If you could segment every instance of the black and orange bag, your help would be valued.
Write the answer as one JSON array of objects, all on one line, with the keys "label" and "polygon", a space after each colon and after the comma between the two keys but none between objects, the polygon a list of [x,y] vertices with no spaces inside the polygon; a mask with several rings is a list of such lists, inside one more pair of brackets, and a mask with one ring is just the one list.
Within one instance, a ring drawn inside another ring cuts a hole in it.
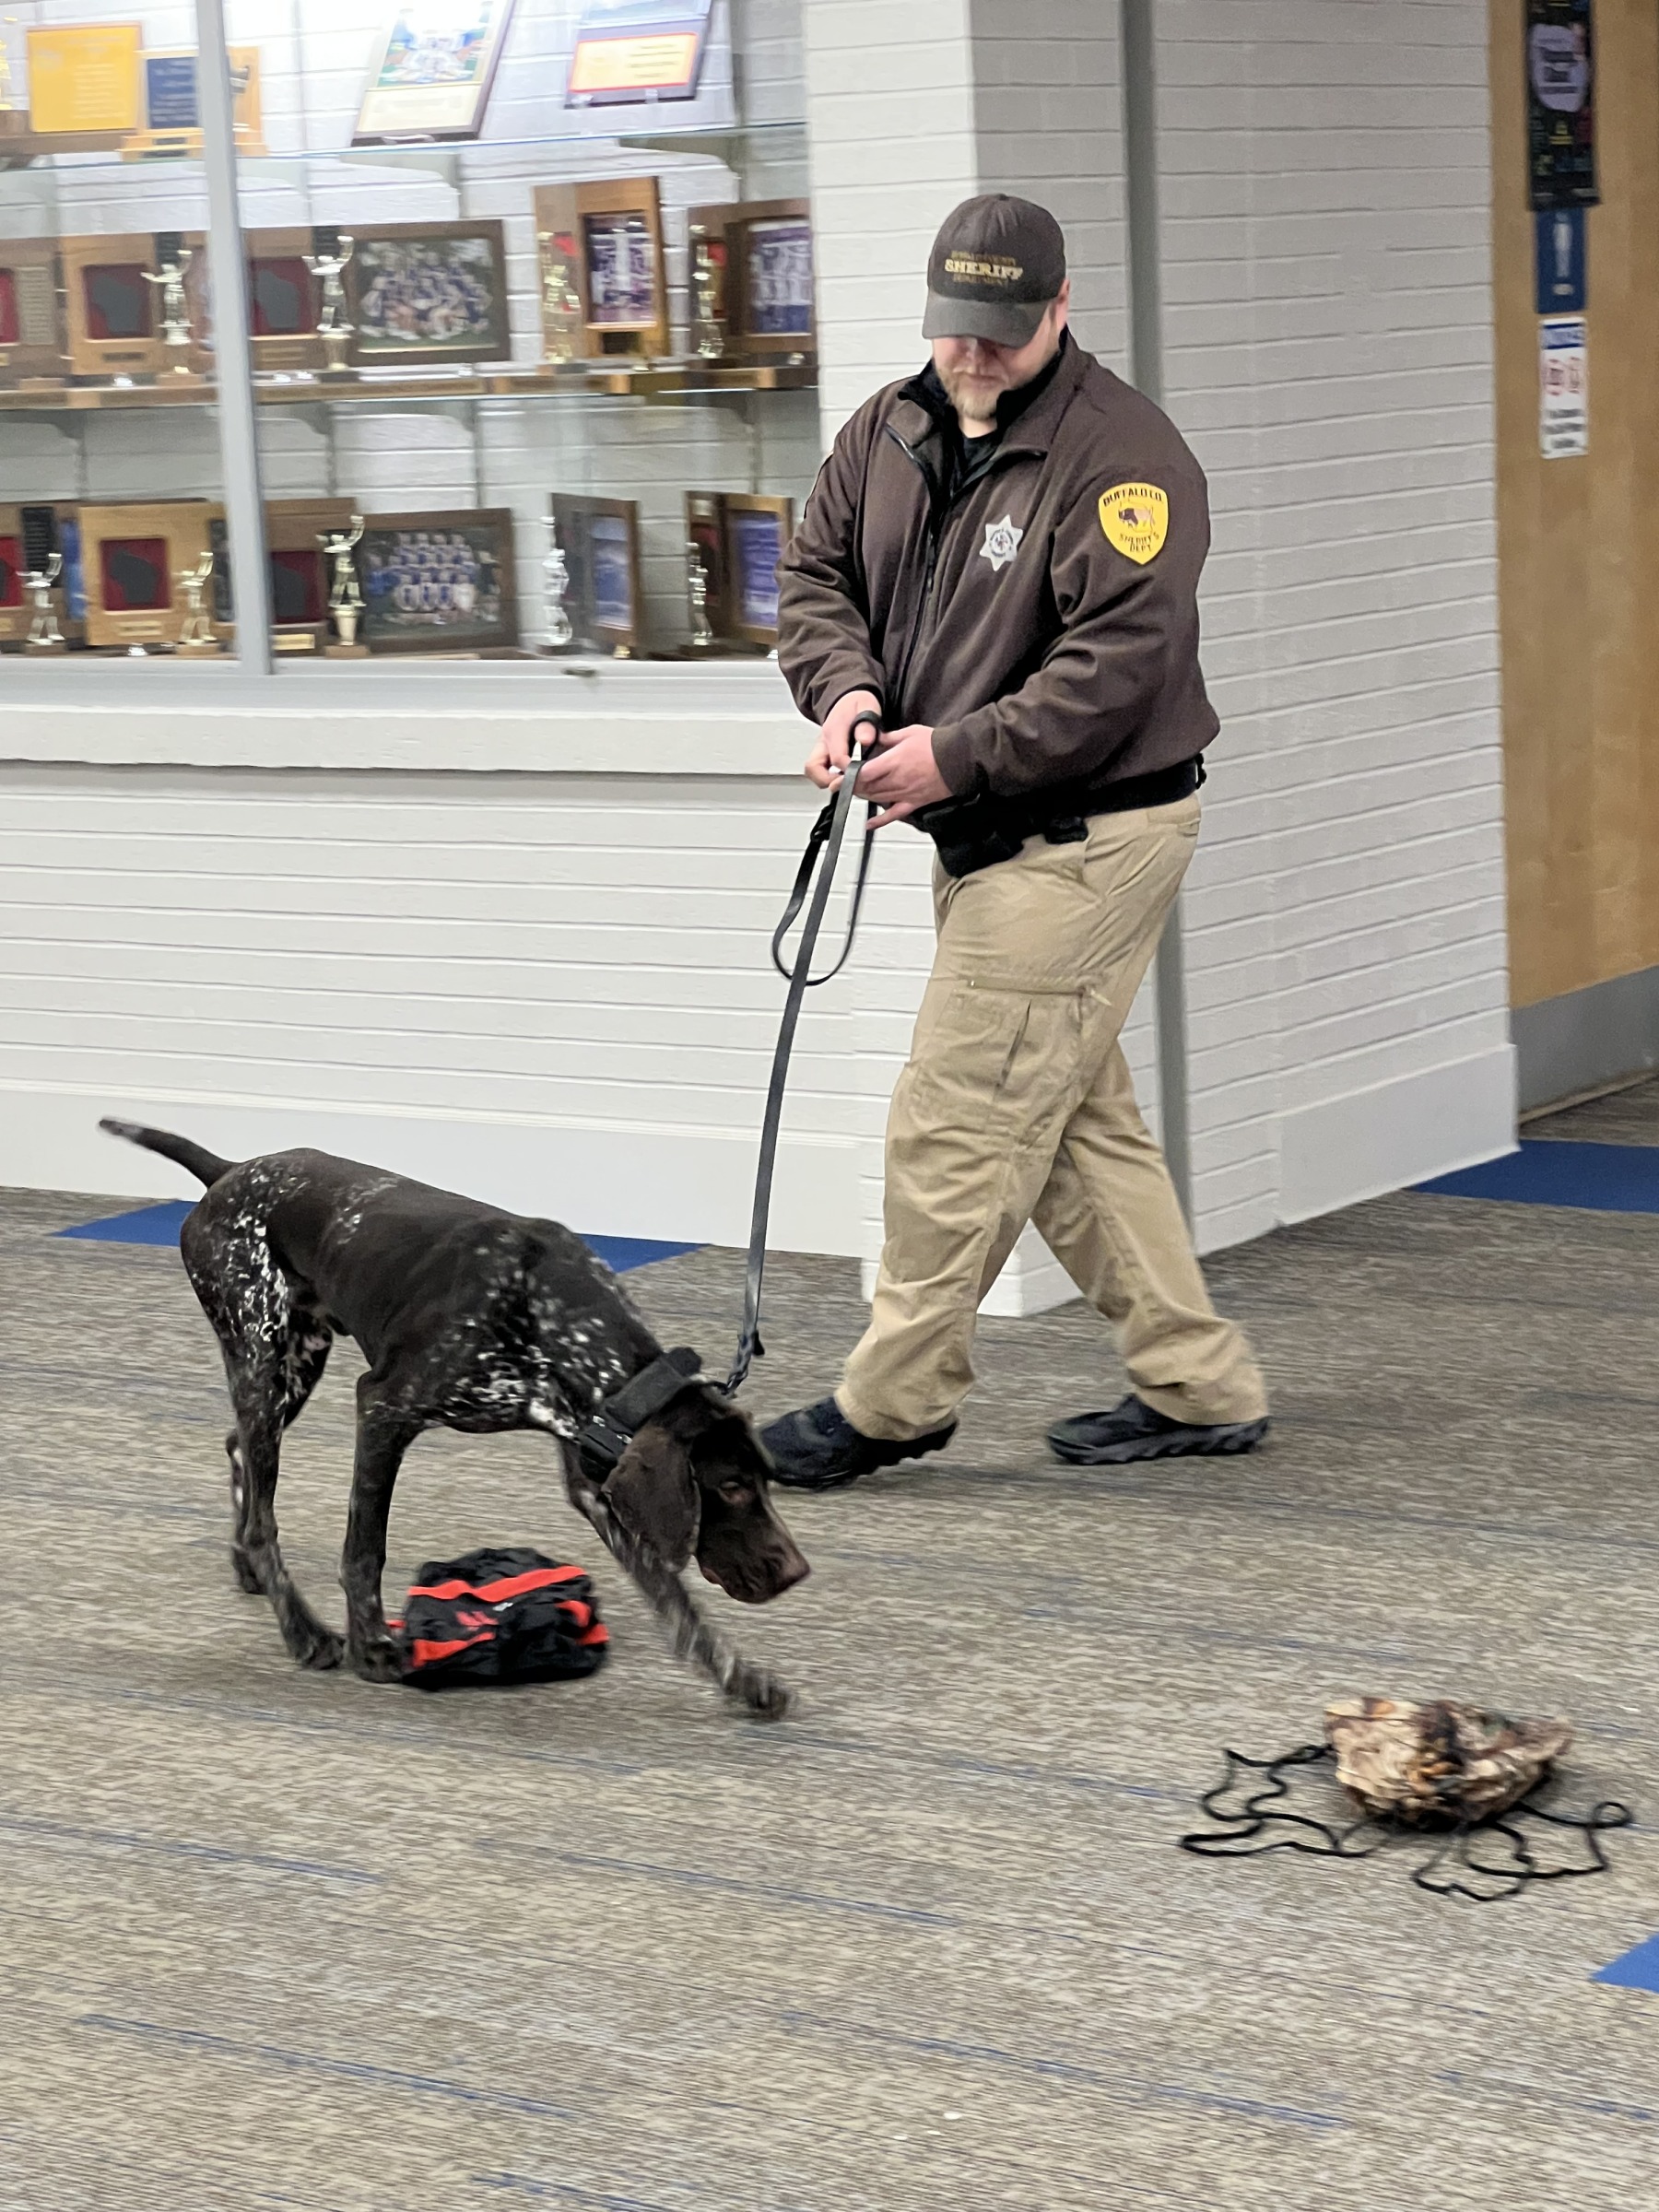
[{"label": "black and orange bag", "polygon": [[420,1570],[401,1622],[390,1624],[405,1647],[405,1683],[427,1690],[456,1686],[497,1686],[589,1676],[604,1662],[609,1633],[600,1620],[590,1578],[578,1566],[556,1562],[527,1547],[483,1547],[452,1561],[427,1562]]}]

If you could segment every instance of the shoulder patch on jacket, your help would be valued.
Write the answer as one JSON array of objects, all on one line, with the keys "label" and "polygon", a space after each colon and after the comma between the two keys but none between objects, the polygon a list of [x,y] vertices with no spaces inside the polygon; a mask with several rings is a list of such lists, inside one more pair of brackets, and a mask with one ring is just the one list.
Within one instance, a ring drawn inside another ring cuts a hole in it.
[{"label": "shoulder patch on jacket", "polygon": [[1168,534],[1170,512],[1168,495],[1159,488],[1143,483],[1126,482],[1113,487],[1100,497],[1099,511],[1102,531],[1113,548],[1139,566],[1148,564],[1162,548]]}]

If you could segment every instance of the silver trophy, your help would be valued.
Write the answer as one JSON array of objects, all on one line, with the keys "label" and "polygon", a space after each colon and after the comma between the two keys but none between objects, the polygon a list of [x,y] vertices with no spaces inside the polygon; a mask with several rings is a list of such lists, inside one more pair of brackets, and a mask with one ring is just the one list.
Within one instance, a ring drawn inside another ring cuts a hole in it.
[{"label": "silver trophy", "polygon": [[556,528],[549,524],[549,547],[542,564],[547,626],[547,647],[551,652],[569,647],[573,638],[573,628],[562,604],[571,582],[565,556],[559,543]]},{"label": "silver trophy", "polygon": [[220,650],[218,639],[214,636],[207,610],[204,604],[204,593],[213,575],[216,563],[213,550],[206,551],[192,568],[174,572],[174,581],[184,595],[185,610],[175,649],[181,654],[198,657],[218,653]]},{"label": "silver trophy", "polygon": [[707,614],[708,590],[708,576],[697,541],[688,538],[687,543],[687,578],[692,632],[691,642],[694,651],[708,651],[715,642],[715,634]]},{"label": "silver trophy", "polygon": [[353,255],[355,241],[350,234],[339,233],[332,249],[301,256],[309,271],[321,281],[321,310],[316,333],[324,348],[324,375],[337,375],[350,373],[346,356],[355,327],[345,318],[346,297],[341,276]]},{"label": "silver trophy", "polygon": [[145,281],[161,293],[161,332],[173,373],[188,376],[194,373],[184,354],[193,343],[189,304],[185,286],[185,273],[193,258],[192,249],[180,244],[174,253],[163,261],[159,271],[141,270]]},{"label": "silver trophy", "polygon": [[42,569],[25,571],[22,580],[32,605],[32,616],[25,644],[25,653],[57,653],[66,650],[66,641],[58,624],[53,592],[62,573],[63,560],[60,551],[51,551]]},{"label": "silver trophy", "polygon": [[330,657],[361,657],[369,649],[358,641],[358,631],[364,606],[353,555],[365,532],[364,517],[353,513],[348,532],[318,533],[318,542],[332,565],[332,583],[328,606],[339,642],[324,650]]}]

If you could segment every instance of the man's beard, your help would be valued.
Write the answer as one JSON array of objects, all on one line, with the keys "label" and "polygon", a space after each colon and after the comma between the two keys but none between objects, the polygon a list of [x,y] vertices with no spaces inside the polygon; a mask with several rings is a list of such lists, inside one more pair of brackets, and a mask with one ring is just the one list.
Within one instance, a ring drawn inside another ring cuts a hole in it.
[{"label": "man's beard", "polygon": [[938,373],[947,397],[959,417],[978,421],[994,421],[998,400],[1008,387],[1005,382],[960,370],[940,370]]}]

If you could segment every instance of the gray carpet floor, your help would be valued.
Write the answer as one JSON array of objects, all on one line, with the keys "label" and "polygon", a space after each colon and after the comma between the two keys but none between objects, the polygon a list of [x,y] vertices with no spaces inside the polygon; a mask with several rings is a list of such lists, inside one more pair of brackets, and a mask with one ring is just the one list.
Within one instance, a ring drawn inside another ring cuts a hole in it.
[{"label": "gray carpet floor", "polygon": [[[1253,1330],[1275,1390],[1276,1433],[1253,1459],[1088,1474],[1047,1461],[1043,1419],[1115,1396],[1122,1377],[1085,1308],[982,1328],[982,1383],[947,1455],[786,1510],[815,1572],[775,1609],[711,1608],[801,1694],[798,1716],[773,1729],[737,1719],[667,1658],[641,1608],[560,1502],[547,1447],[531,1439],[424,1439],[397,1493],[389,1590],[423,1559],[490,1540],[531,1542],[594,1567],[616,1641],[611,1664],[588,1684],[438,1699],[293,1668],[265,1605],[234,1589],[226,1556],[222,1387],[213,1347],[172,1252],[53,1240],[48,1231],[119,1208],[92,1195],[0,1195],[0,1480],[7,1532],[0,1618],[0,2206],[17,2212],[300,2206],[311,2212],[479,2212],[537,2204],[618,2212],[1088,2212],[1149,2206],[1236,2212],[1418,2212],[1649,2205],[1659,2168],[1659,1997],[1593,1983],[1594,1970],[1659,1928],[1659,1727],[1654,1715],[1659,1219],[1398,1195],[1219,1256],[1208,1270],[1218,1299]],[[1487,1907],[1428,1898],[1410,1886],[1411,1850],[1347,1865],[1288,1856],[1206,1864],[1174,1848],[1227,1744],[1265,1754],[1314,1737],[1329,1694],[1456,1694],[1576,1723],[1564,1794],[1630,1799],[1640,1826],[1612,1841],[1615,1872]],[[288,1441],[279,1505],[289,1562],[334,1619],[354,1363],[347,1346]],[[779,1260],[753,1409],[768,1415],[829,1386],[863,1315],[850,1265]],[[724,1357],[739,1311],[739,1255],[708,1250],[629,1278],[660,1333]],[[1555,1133],[1659,1142],[1659,1087]]]}]

